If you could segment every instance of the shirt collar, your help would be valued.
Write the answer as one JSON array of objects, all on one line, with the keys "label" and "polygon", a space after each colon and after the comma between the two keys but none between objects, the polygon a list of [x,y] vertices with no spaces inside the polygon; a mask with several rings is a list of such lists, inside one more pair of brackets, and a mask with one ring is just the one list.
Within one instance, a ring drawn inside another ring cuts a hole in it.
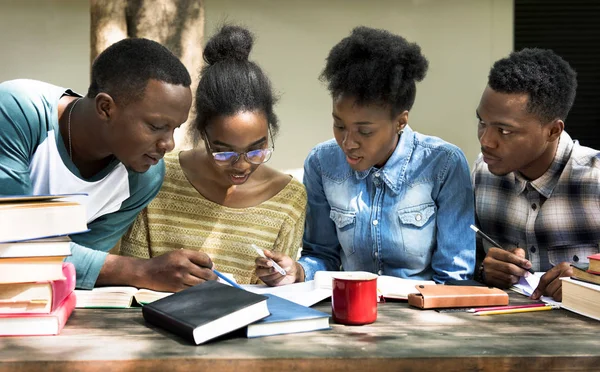
[{"label": "shirt collar", "polygon": [[407,124],[400,136],[397,146],[388,160],[382,168],[371,167],[370,169],[362,171],[354,171],[355,175],[358,180],[363,180],[372,173],[380,172],[381,178],[390,189],[395,193],[399,192],[401,183],[404,182],[405,173],[408,166],[411,155],[414,149],[415,137],[415,133]]},{"label": "shirt collar", "polygon": [[533,181],[529,181],[523,177],[519,172],[513,172],[515,177],[515,189],[519,195],[522,191],[523,192],[528,182],[530,183],[533,188],[546,198],[550,197],[561,176],[563,170],[570,158],[573,146],[573,142],[570,136],[564,131],[563,131],[559,139],[559,142],[553,162],[545,173],[541,176]]}]

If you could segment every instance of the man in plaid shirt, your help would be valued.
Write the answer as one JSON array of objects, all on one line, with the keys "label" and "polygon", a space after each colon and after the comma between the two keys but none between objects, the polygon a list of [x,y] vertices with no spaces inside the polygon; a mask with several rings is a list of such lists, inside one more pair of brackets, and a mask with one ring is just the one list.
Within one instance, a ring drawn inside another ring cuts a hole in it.
[{"label": "man in plaid shirt", "polygon": [[600,234],[600,152],[581,146],[564,131],[566,117],[574,101],[577,84],[575,72],[567,62],[550,50],[524,49],[496,62],[491,69],[486,87],[477,110],[479,139],[482,152],[475,164],[472,174],[476,207],[476,220],[482,230],[503,247],[495,247],[478,239],[477,255],[480,279],[487,284],[507,289],[529,270],[546,271],[532,297],[551,296],[558,301],[562,300],[561,282],[558,278],[572,275],[570,263],[585,263],[589,255],[599,252]]}]

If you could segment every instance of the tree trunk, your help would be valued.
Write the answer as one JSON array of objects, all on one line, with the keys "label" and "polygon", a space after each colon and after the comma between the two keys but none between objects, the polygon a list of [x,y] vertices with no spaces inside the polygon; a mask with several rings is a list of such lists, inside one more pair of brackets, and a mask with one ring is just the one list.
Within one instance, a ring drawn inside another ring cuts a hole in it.
[{"label": "tree trunk", "polygon": [[[90,0],[91,26],[91,61],[107,47],[115,42],[128,37],[141,37],[156,41],[164,45],[180,58],[190,73],[192,80],[192,92],[195,93],[202,61],[202,40],[204,32],[204,12],[202,0]],[[175,134],[175,141],[177,149],[184,149],[191,147],[191,137],[188,132],[188,126],[193,120],[193,112],[187,121]]]}]

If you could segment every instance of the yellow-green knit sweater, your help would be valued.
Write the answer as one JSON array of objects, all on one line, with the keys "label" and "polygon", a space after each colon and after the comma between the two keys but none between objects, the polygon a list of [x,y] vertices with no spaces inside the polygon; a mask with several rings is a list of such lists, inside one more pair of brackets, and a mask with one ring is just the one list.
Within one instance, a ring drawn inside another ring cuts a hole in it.
[{"label": "yellow-green knit sweater", "polygon": [[177,153],[172,153],[165,157],[166,172],[163,185],[156,198],[140,213],[132,226],[122,239],[120,251],[121,255],[143,258],[150,258],[181,248],[201,251],[207,253],[220,271],[233,274],[239,284],[253,284],[258,282],[254,264],[257,254],[249,245],[253,243],[262,248],[284,253],[295,259],[302,242],[306,203],[306,192],[304,186],[294,178],[284,189],[270,199],[256,206],[247,208],[232,208],[223,206],[208,200],[198,193],[188,181],[180,166]]}]

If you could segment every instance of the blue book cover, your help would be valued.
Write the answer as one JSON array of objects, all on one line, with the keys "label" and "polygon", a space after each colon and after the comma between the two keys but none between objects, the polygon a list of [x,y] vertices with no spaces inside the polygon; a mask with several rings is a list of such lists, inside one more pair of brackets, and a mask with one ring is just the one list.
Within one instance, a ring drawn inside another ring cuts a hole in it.
[{"label": "blue book cover", "polygon": [[267,302],[268,309],[271,315],[257,322],[248,325],[247,330],[247,337],[249,338],[273,335],[314,331],[319,330],[330,329],[329,322],[330,315],[321,311],[297,304],[272,294],[264,294],[268,297]]}]

